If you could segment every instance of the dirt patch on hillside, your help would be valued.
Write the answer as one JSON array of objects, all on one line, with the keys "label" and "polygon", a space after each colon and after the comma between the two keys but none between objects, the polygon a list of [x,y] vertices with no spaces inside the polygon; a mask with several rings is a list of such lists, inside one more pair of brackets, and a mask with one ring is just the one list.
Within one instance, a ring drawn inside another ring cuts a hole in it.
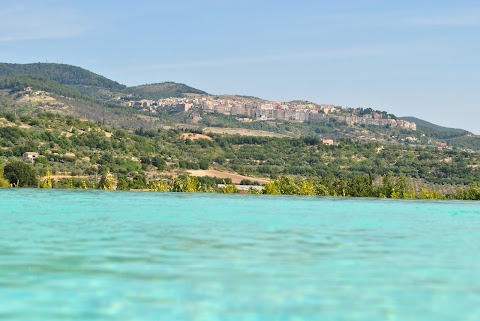
[{"label": "dirt patch on hillside", "polygon": [[0,118],[0,126],[3,127],[18,127],[24,129],[30,129],[31,127],[31,126],[27,124],[22,124],[24,123],[17,125],[16,123],[12,122],[9,121],[4,118]]},{"label": "dirt patch on hillside", "polygon": [[57,181],[61,179],[67,178],[72,178],[87,179],[91,177],[92,176],[78,176],[59,174],[53,174],[55,175],[51,175],[52,179],[55,179],[53,180]]},{"label": "dirt patch on hillside", "polygon": [[216,170],[210,169],[212,170],[189,170],[188,173],[193,176],[201,177],[205,176],[223,178],[230,178],[234,184],[239,184],[243,179],[247,179],[252,181],[256,181],[263,184],[264,183],[268,183],[270,180],[266,178],[261,178],[245,176],[239,174],[227,172],[224,172]]},{"label": "dirt patch on hillside", "polygon": [[181,138],[186,139],[196,140],[200,139],[213,140],[211,137],[206,135],[194,133],[183,133],[181,136]]},{"label": "dirt patch on hillside", "polygon": [[204,132],[217,134],[238,135],[236,134],[243,136],[251,136],[272,137],[278,137],[280,138],[291,137],[286,135],[266,131],[237,128],[224,128],[208,127],[203,129]]}]

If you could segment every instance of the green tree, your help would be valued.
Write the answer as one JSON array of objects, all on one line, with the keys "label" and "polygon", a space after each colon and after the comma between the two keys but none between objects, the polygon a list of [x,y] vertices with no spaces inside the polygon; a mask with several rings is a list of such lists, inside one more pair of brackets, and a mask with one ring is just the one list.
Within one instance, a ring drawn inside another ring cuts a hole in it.
[{"label": "green tree", "polygon": [[143,189],[147,188],[146,180],[146,176],[144,174],[138,173],[133,178],[130,184],[130,188],[135,189]]},{"label": "green tree", "polygon": [[474,183],[470,187],[466,189],[459,189],[454,197],[455,199],[464,200],[480,200],[480,186]]},{"label": "green tree", "polygon": [[9,181],[3,177],[4,171],[3,167],[0,167],[0,188],[7,188],[11,186]]},{"label": "green tree", "polygon": [[32,166],[22,161],[15,161],[6,165],[4,169],[4,176],[13,186],[20,187],[37,187],[38,182],[37,175],[35,171]]},{"label": "green tree", "polygon": [[47,166],[45,176],[41,179],[40,186],[42,188],[46,188],[50,189],[53,188],[53,180],[51,174],[49,166],[48,168]]},{"label": "green tree", "polygon": [[166,164],[165,160],[162,157],[158,156],[154,156],[152,160],[152,165],[154,165],[159,171],[163,171],[165,168]]},{"label": "green tree", "polygon": [[99,188],[105,190],[114,190],[115,188],[115,182],[114,175],[109,172],[108,172],[103,175],[99,183]]},{"label": "green tree", "polygon": [[348,192],[349,196],[356,197],[372,197],[376,196],[375,193],[371,176],[367,175],[363,175],[361,176],[357,176],[351,179],[350,180],[348,184],[349,190]]},{"label": "green tree", "polygon": [[199,165],[200,169],[205,170],[207,170],[209,166],[209,161],[205,159],[201,159],[203,160],[200,160]]},{"label": "green tree", "polygon": [[117,190],[128,190],[130,189],[129,184],[129,182],[126,176],[124,175],[118,175],[117,188]]}]

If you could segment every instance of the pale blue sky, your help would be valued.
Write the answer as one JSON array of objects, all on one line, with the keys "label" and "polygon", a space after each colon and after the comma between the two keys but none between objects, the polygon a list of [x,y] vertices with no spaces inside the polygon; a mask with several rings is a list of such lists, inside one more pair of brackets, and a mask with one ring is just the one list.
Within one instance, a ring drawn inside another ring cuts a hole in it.
[{"label": "pale blue sky", "polygon": [[307,99],[315,102],[354,107],[369,107],[388,111],[400,116],[412,115],[441,125],[464,128],[480,135],[480,1],[407,0],[397,1],[380,0],[292,1],[228,0],[124,1],[120,0],[74,1],[63,0],[25,1],[2,0],[0,12],[0,61],[21,63],[50,61],[77,65],[128,85],[167,81],[182,82],[214,94],[244,94],[275,100]]}]

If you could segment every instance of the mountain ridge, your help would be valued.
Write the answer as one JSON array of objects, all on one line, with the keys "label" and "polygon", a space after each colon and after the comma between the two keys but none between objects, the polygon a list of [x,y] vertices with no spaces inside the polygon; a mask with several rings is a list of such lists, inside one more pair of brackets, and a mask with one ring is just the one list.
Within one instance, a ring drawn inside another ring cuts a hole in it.
[{"label": "mountain ridge", "polygon": [[64,85],[83,86],[91,86],[107,88],[115,90],[122,90],[126,88],[126,86],[83,68],[76,66],[66,64],[48,63],[34,63],[26,64],[0,63],[0,77],[11,77],[36,75],[44,77]]},{"label": "mountain ridge", "polygon": [[72,87],[86,95],[96,98],[108,98],[98,93],[98,89],[106,89],[112,92],[112,96],[117,93],[135,95],[147,99],[157,99],[171,97],[181,97],[185,94],[207,94],[206,92],[189,86],[185,84],[168,81],[134,86],[127,86],[86,69],[76,66],[66,64],[50,63],[30,63],[26,64],[8,63],[0,63],[0,78],[13,78],[33,76],[40,76],[63,85]]},{"label": "mountain ridge", "polygon": [[467,134],[472,134],[472,133],[466,130],[459,128],[453,128],[441,126],[418,118],[413,116],[405,116],[401,117],[397,117],[398,119],[403,120],[414,122],[417,126],[429,128],[436,130],[443,131],[448,131],[462,133]]},{"label": "mountain ridge", "polygon": [[164,82],[154,83],[128,87],[127,92],[137,95],[141,96],[142,98],[156,100],[163,98],[174,97],[181,97],[185,94],[197,94],[208,95],[208,93],[204,91],[194,88],[183,83],[178,83],[170,81],[166,81]]}]

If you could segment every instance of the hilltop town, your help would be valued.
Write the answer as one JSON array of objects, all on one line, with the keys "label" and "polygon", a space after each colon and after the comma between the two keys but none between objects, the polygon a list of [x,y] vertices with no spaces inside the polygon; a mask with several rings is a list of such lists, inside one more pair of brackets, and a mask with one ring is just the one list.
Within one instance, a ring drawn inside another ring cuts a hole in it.
[{"label": "hilltop town", "polygon": [[285,102],[268,100],[249,96],[227,95],[213,95],[187,85],[171,82],[165,82],[128,87],[79,67],[57,64],[0,64],[0,100],[0,105],[5,113],[12,113],[16,115],[29,115],[41,112],[52,112],[98,122],[118,128],[155,130],[169,128],[178,128],[191,131],[202,131],[221,134],[260,136],[316,137],[325,143],[332,142],[337,143],[344,138],[360,142],[378,142],[382,144],[397,144],[440,149],[456,149],[467,152],[475,152],[480,150],[480,138],[465,130],[442,127],[414,117],[398,117],[390,113],[369,108],[356,108],[299,100]]},{"label": "hilltop town", "polygon": [[[126,97],[122,98],[122,105],[144,111],[155,113],[165,109],[174,109],[179,112],[196,111],[202,111],[208,113],[218,113],[238,117],[238,120],[246,122],[257,120],[258,121],[276,120],[306,122],[329,122],[333,121],[346,123],[348,125],[369,125],[416,130],[416,123],[398,119],[393,115],[367,108],[353,108],[322,104],[318,104],[306,101],[296,101],[286,102],[270,101],[252,97],[234,96],[217,96],[193,94],[188,94],[183,97],[173,97],[156,100],[143,99],[135,100]],[[201,115],[194,116],[199,120]]]}]

